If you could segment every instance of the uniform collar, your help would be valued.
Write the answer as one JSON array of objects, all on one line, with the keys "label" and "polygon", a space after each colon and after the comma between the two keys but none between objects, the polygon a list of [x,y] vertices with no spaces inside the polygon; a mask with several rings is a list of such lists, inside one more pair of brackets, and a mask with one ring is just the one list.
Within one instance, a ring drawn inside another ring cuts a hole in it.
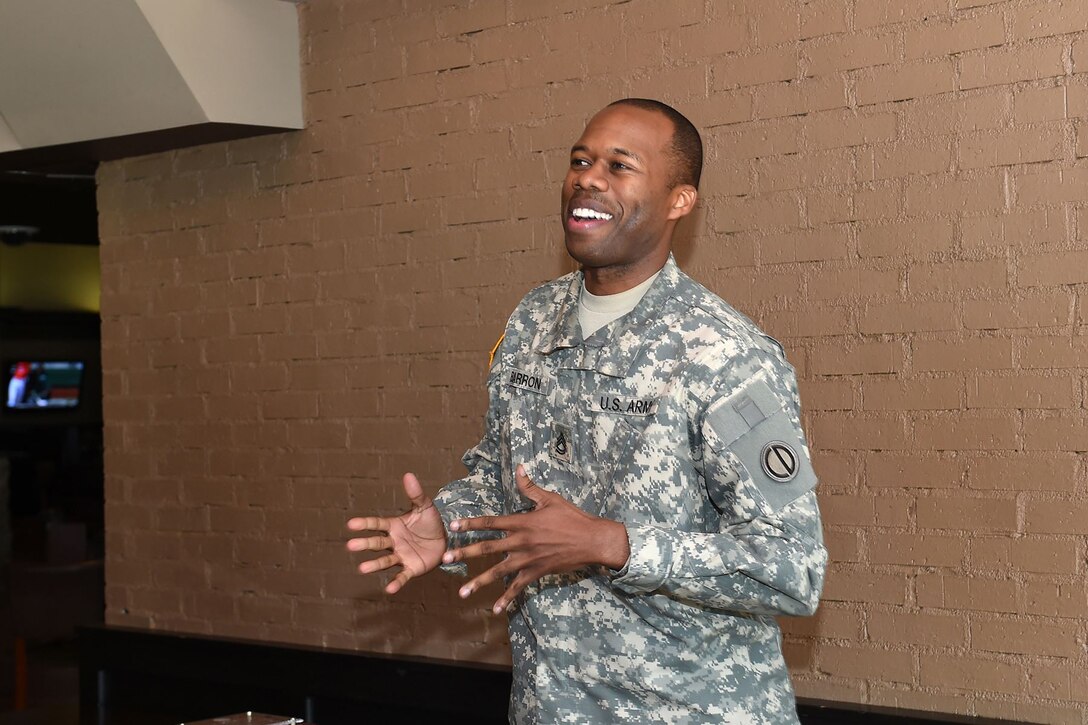
[{"label": "uniform collar", "polygon": [[670,298],[682,296],[684,276],[670,254],[661,272],[640,301],[631,312],[615,320],[583,341],[578,315],[578,300],[584,277],[581,271],[572,274],[567,285],[560,288],[557,296],[556,313],[550,325],[543,326],[534,347],[537,352],[548,356],[558,349],[584,347],[583,355],[579,356],[585,363],[576,367],[592,369],[611,376],[624,377],[638,353],[652,337],[647,334],[648,328],[668,321],[662,315],[664,306]]}]

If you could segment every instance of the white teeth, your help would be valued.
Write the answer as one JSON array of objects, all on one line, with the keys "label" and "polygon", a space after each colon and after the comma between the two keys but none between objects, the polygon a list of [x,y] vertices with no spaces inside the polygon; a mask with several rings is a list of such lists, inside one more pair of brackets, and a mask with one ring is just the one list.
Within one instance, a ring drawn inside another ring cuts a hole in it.
[{"label": "white teeth", "polygon": [[586,208],[574,208],[571,213],[573,217],[582,219],[612,220],[612,215]]}]

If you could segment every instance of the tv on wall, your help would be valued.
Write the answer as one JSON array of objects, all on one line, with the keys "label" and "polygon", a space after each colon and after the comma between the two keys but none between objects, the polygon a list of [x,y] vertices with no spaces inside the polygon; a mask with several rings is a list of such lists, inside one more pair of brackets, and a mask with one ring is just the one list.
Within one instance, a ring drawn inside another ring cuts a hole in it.
[{"label": "tv on wall", "polygon": [[4,377],[5,410],[33,410],[70,409],[79,405],[83,379],[84,361],[47,361],[16,360],[3,365]]}]

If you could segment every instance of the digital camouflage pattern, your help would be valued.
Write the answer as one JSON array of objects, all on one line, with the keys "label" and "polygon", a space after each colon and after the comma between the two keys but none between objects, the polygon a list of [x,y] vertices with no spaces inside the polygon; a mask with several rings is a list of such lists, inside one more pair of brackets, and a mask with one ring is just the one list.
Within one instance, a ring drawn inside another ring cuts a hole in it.
[{"label": "digital camouflage pattern", "polygon": [[[517,723],[625,722],[775,724],[798,722],[775,615],[810,615],[816,608],[826,563],[812,470],[800,422],[795,375],[780,346],[734,309],[679,270],[672,258],[635,309],[583,340],[577,314],[582,275],[576,272],[532,290],[512,314],[487,379],[490,398],[484,439],[464,456],[469,475],[444,487],[435,500],[447,526],[452,519],[526,511],[532,504],[517,491],[515,469],[521,462],[534,482],[569,499],[588,513],[625,523],[632,553],[623,570],[595,569],[545,577],[527,587],[509,613],[514,677],[510,716]],[[451,548],[482,538],[479,532],[449,533]]]}]

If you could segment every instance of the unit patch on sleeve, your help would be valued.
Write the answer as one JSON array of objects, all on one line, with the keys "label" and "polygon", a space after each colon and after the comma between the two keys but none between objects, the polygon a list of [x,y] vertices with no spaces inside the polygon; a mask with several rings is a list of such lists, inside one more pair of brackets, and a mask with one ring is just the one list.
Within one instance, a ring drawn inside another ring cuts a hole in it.
[{"label": "unit patch on sleeve", "polygon": [[782,441],[771,441],[764,446],[761,455],[761,463],[764,473],[773,480],[779,483],[788,483],[796,477],[798,470],[798,457],[793,447]]}]

